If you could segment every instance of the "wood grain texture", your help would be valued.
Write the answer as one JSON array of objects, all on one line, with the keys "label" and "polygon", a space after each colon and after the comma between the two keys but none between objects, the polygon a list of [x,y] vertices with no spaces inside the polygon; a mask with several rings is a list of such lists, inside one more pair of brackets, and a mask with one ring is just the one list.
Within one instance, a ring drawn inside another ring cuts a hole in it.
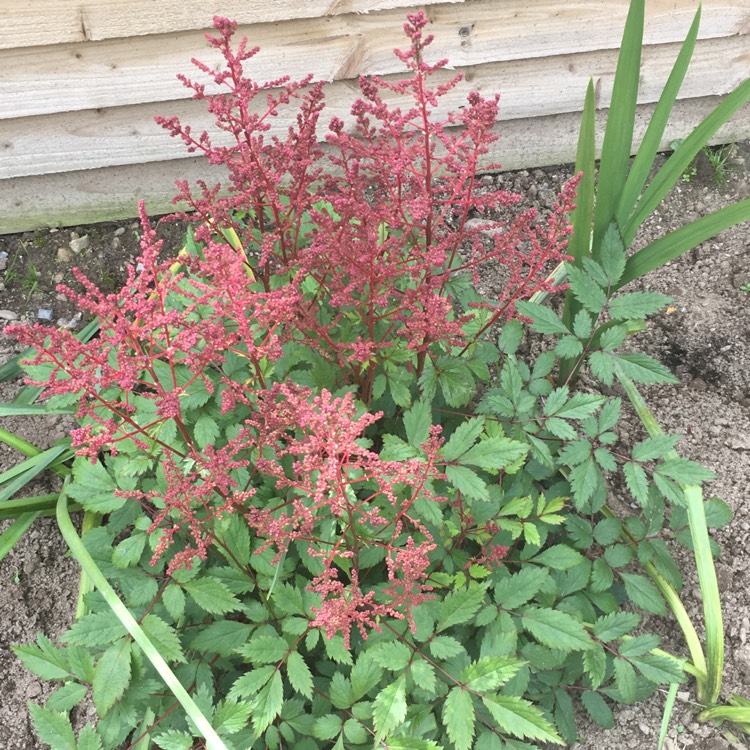
[{"label": "wood grain texture", "polygon": [[0,39],[0,49],[94,41],[210,28],[215,15],[227,15],[243,25],[278,22],[295,19],[314,18],[352,13],[362,14],[387,9],[403,9],[404,13],[414,6],[424,7],[436,2],[463,3],[467,0],[342,0],[246,0],[229,4],[214,0],[84,0],[2,0],[0,7],[0,20],[5,33]]},{"label": "wood grain texture", "polygon": [[[40,49],[36,47],[0,50],[0,119],[183,99],[190,94],[175,78],[179,72],[191,73],[189,59],[196,56],[211,66],[218,63],[218,52],[207,47],[201,31],[184,32],[55,45]],[[579,0],[567,4],[556,0],[475,0],[465,3],[427,6],[436,40],[430,51],[432,61],[447,57],[453,65],[460,67],[618,48],[628,4],[627,0]],[[264,47],[261,53],[246,65],[251,76],[258,81],[273,80],[283,73],[297,79],[310,72],[325,81],[346,80],[362,74],[390,74],[403,68],[391,50],[402,43],[403,9],[360,14],[355,13],[241,27],[239,31]],[[648,7],[645,43],[651,45],[681,41],[690,25],[698,0],[653,0]],[[750,0],[714,0],[704,5],[701,39],[733,36],[750,27]]]},{"label": "wood grain texture", "polygon": [[[82,162],[89,168],[162,161],[187,157],[186,149],[179,139],[172,138],[154,122],[154,115],[175,115],[199,133],[212,124],[203,104],[189,100],[101,109],[0,121],[0,158],[4,178],[79,170]],[[614,49],[605,51],[491,64],[460,69],[466,79],[442,101],[436,116],[444,116],[449,109],[456,110],[463,104],[469,91],[475,88],[487,96],[501,92],[501,121],[580,111],[589,75],[595,79],[599,107],[606,106],[610,98],[617,53]],[[697,44],[693,63],[681,93],[683,99],[692,99],[729,92],[747,76],[750,60],[747,37],[703,40]],[[680,46],[672,44],[645,48],[639,103],[654,103],[658,98]],[[349,108],[359,89],[353,81],[329,83],[326,88],[327,107],[321,121],[321,134],[332,115],[350,123]],[[292,123],[297,109],[288,108],[274,122],[273,132],[283,134]],[[408,105],[406,100],[390,97],[393,103]],[[452,73],[444,72],[436,80],[446,80]]]},{"label": "wood grain texture", "polygon": [[[175,179],[186,179],[193,182],[199,178],[212,182],[221,178],[220,171],[207,166],[204,159],[191,158],[177,161],[165,161],[4,180],[0,180],[0,234],[30,230],[42,226],[63,226],[133,217],[137,212],[137,199],[145,198],[148,211],[154,215],[170,211]],[[502,137],[487,157],[489,162],[502,162],[507,170],[568,163],[573,160],[580,116],[576,112],[529,119],[519,119],[499,124],[497,130]],[[718,96],[678,102],[661,146],[667,148],[672,139],[685,136],[719,101]],[[726,142],[750,137],[750,112],[747,108],[724,127],[711,142]],[[636,142],[642,135],[653,110],[652,104],[639,107],[637,118]],[[597,143],[601,143],[601,117]]]}]

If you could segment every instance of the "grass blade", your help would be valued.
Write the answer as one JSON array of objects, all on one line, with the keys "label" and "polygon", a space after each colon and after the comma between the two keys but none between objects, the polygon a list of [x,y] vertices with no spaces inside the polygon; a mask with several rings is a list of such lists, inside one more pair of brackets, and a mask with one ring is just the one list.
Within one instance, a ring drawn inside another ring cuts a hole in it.
[{"label": "grass blade", "polygon": [[60,530],[73,555],[90,578],[107,603],[148,659],[205,739],[208,750],[227,750],[225,745],[194,701],[182,685],[169,666],[114,591],[89,553],[75,530],[68,511],[66,494],[64,487],[57,504],[57,519]]},{"label": "grass blade", "polygon": [[616,221],[621,228],[631,215],[651,170],[673,107],[693,55],[701,17],[701,10],[699,6],[687,36],[683,44],[657,104],[635,158],[620,196],[616,212]]},{"label": "grass blade", "polygon": [[728,228],[744,221],[750,220],[750,197],[726,207],[676,230],[657,240],[629,257],[623,274],[615,289],[619,289],[629,282],[640,277],[674,259],[703,242]]},{"label": "grass blade", "polygon": [[[26,468],[12,479],[4,484],[0,493],[0,502],[4,502],[10,498],[23,487],[45,470],[60,462],[61,457],[68,453],[71,457],[69,446],[63,444],[55,446],[28,459],[20,464]],[[69,472],[66,467],[57,467],[57,473],[65,475]]]},{"label": "grass blade", "polygon": [[582,173],[582,178],[578,186],[576,204],[576,208],[571,215],[571,222],[573,233],[568,245],[568,252],[576,262],[589,255],[590,249],[595,188],[595,97],[593,81],[589,79],[583,110],[576,155],[575,174]]},{"label": "grass blade", "polygon": [[593,258],[598,261],[598,247],[607,228],[614,218],[622,188],[627,179],[632,145],[640,73],[644,20],[644,0],[631,0],[617,65],[601,155],[593,240]]},{"label": "grass blade", "polygon": [[[28,513],[38,513],[44,516],[50,516],[55,515],[55,511],[57,500],[60,494],[54,493],[11,500],[0,504],[0,520],[16,519],[23,514]],[[72,504],[70,506],[70,510],[80,510],[80,506]]]},{"label": "grass blade", "polygon": [[41,514],[39,511],[34,513],[25,513],[19,516],[0,536],[0,561],[3,560],[32,524]]},{"label": "grass blade", "polygon": [[51,415],[70,414],[74,414],[78,411],[72,407],[66,407],[50,408],[43,404],[27,404],[12,402],[14,403],[0,403],[0,417],[17,416]]},{"label": "grass blade", "polygon": [[705,147],[712,136],[737,110],[750,100],[750,78],[727,95],[715,109],[689,134],[657,173],[640,199],[632,215],[621,229],[626,246],[630,245],[639,226],[650,215],[692,162],[700,150]]},{"label": "grass blade", "polygon": [[657,746],[657,750],[662,750],[666,739],[674,707],[675,701],[679,686],[679,683],[671,683],[669,687],[664,709]]}]

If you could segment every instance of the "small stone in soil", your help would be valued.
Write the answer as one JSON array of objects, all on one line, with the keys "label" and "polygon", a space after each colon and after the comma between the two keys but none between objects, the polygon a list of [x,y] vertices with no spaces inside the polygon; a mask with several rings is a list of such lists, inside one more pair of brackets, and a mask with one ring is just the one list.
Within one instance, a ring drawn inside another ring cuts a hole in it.
[{"label": "small stone in soil", "polygon": [[90,240],[88,235],[84,235],[83,237],[72,239],[69,244],[70,249],[75,253],[78,253],[90,246]]},{"label": "small stone in soil", "polygon": [[51,321],[53,317],[53,313],[52,309],[44,308],[39,308],[37,315],[38,319],[42,320]]},{"label": "small stone in soil", "polygon": [[11,321],[16,320],[19,318],[18,314],[10,310],[4,309],[0,309],[0,319],[7,320]]}]

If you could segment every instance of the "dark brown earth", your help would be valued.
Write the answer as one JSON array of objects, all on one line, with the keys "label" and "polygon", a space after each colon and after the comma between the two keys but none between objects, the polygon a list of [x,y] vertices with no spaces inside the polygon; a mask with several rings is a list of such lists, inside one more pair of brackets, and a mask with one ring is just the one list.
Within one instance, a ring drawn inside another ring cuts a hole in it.
[{"label": "dark brown earth", "polygon": [[[722,552],[718,567],[724,609],[726,640],[725,697],[734,692],[750,697],[750,553],[750,493],[750,293],[742,290],[750,281],[750,225],[731,229],[648,277],[642,287],[673,295],[674,305],[651,319],[649,330],[636,339],[634,346],[661,359],[682,379],[680,385],[644,388],[649,403],[665,429],[683,435],[678,450],[715,471],[720,477],[707,488],[708,494],[722,497],[736,513],[733,523],[717,533]],[[77,593],[76,566],[67,556],[53,520],[40,520],[0,565],[0,749],[33,750],[44,747],[33,735],[26,708],[27,701],[42,702],[50,688],[22,669],[8,647],[31,640],[39,630],[54,639],[69,625]],[[137,224],[130,222],[34,232],[0,238],[0,253],[7,252],[5,268],[0,271],[0,327],[11,318],[36,320],[40,310],[49,310],[53,324],[70,320],[77,310],[55,292],[55,283],[72,281],[71,268],[76,264],[106,289],[117,289],[127,264],[138,256]],[[691,220],[750,195],[750,141],[735,146],[727,170],[716,171],[704,155],[644,227],[638,242],[645,243]],[[581,718],[581,750],[643,750],[656,748],[665,694],[658,693],[644,704],[618,709],[615,729],[604,732]],[[746,747],[745,740],[731,737],[725,729],[697,724],[693,688],[688,684],[680,691],[665,747],[669,750],[717,750]],[[508,173],[485,179],[521,193],[532,203],[549,207],[559,185],[572,174],[570,167]],[[0,425],[44,449],[65,434],[68,426],[61,417],[28,419],[3,418]],[[700,594],[689,556],[683,555],[679,561],[686,579],[684,597],[690,615],[700,624]],[[681,635],[673,622],[648,616],[645,625],[662,633],[665,647],[677,653],[685,653]],[[180,247],[183,228],[169,224],[160,228],[172,248]],[[0,443],[0,472],[16,463],[19,456]],[[0,364],[17,352],[13,342],[0,336]],[[640,440],[641,429],[631,420],[624,428],[624,440]],[[0,384],[0,401],[11,401],[19,384]],[[24,495],[51,491],[50,481],[25,489]]]}]

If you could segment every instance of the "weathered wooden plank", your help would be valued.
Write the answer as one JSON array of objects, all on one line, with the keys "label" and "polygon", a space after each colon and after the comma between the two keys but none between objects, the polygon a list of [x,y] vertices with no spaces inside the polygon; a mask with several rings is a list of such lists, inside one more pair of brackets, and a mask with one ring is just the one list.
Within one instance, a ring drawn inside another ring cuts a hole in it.
[{"label": "weathered wooden plank", "polygon": [[[157,214],[169,211],[174,179],[216,179],[217,169],[208,167],[203,159],[190,158],[177,161],[157,162],[59,174],[0,180],[0,234],[23,231],[41,226],[64,226],[136,216],[137,198],[145,197],[149,212]],[[580,116],[576,112],[539,118],[511,120],[498,125],[498,132],[502,137],[487,157],[488,161],[501,162],[509,169],[567,163],[573,160]],[[719,102],[717,96],[678,102],[661,146],[667,148],[671,140],[683,136]],[[725,126],[712,142],[728,142],[750,137],[750,112],[746,109]],[[653,110],[652,104],[639,107],[636,139],[642,135]],[[597,142],[601,143],[601,127]]]},{"label": "weathered wooden plank", "polygon": [[[200,103],[188,100],[93,110],[0,121],[0,176],[13,177],[176,159],[187,156],[182,142],[167,135],[152,119],[156,114],[175,115],[198,132],[210,128],[211,120]],[[610,98],[617,53],[616,49],[599,52],[490,64],[460,69],[467,79],[442,100],[437,116],[461,107],[469,90],[476,88],[487,96],[498,90],[501,94],[501,116],[503,121],[579,111],[589,76],[594,78],[599,102],[605,107]],[[680,96],[687,99],[726,93],[747,77],[750,36],[700,41]],[[644,52],[639,101],[643,104],[656,102],[679,50],[679,44],[648,46]],[[327,108],[321,123],[322,134],[331,115],[349,121],[348,112],[358,91],[352,81],[329,83],[326,88]],[[295,111],[293,107],[274,120],[273,132],[283,134],[292,123]],[[435,80],[446,80],[451,73],[446,73]],[[396,103],[405,104],[405,100],[389,97]]]},{"label": "weathered wooden plank", "polygon": [[462,3],[468,0],[337,0],[273,0],[269,2],[254,0],[230,4],[207,0],[128,0],[32,0],[3,0],[0,10],[0,24],[4,30],[0,43],[0,49],[59,44],[158,34],[210,28],[214,15],[228,15],[242,25],[272,23],[294,19],[315,18],[352,13],[367,13],[387,9],[403,9],[403,14],[415,6],[423,7],[432,3]]},{"label": "weathered wooden plank", "polygon": [[[186,91],[175,77],[178,72],[190,72],[189,59],[195,55],[211,65],[219,61],[215,50],[207,49],[201,33],[191,32],[59,45],[41,50],[34,48],[0,51],[0,119],[186,98]],[[617,48],[619,44],[628,0],[584,0],[562,5],[559,0],[509,0],[499,5],[495,0],[478,0],[466,4],[429,6],[436,42],[431,49],[432,59],[448,57],[453,65],[462,66]],[[366,15],[353,14],[243,27],[241,31],[264,43],[264,51],[246,66],[255,79],[262,81],[275,78],[282,72],[298,79],[312,70],[322,80],[345,80],[361,74],[389,74],[403,68],[391,49],[403,41],[400,29],[404,19],[401,11],[385,11]],[[647,45],[681,41],[688,27],[698,0],[655,0],[650,4],[645,39]],[[715,0],[704,6],[701,38],[732,37],[750,24],[750,0]]]}]

